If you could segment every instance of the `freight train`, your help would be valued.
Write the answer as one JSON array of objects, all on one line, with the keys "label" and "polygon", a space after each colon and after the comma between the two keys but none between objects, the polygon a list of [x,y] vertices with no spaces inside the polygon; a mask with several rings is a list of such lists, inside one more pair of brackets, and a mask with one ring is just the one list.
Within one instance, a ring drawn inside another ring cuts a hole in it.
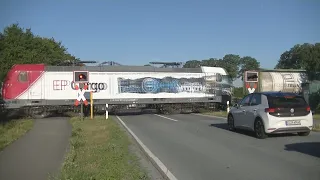
[{"label": "freight train", "polygon": [[245,94],[256,92],[276,91],[287,92],[291,92],[303,95],[306,100],[312,107],[312,108],[316,108],[318,102],[314,102],[313,96],[319,93],[320,89],[320,73],[316,76],[314,80],[310,81],[309,80],[306,70],[275,69],[271,70],[261,69],[263,70],[251,71],[246,71],[244,75],[244,87]]},{"label": "freight train", "polygon": [[231,100],[231,93],[232,83],[225,69],[218,67],[178,68],[160,68],[149,66],[49,66],[42,64],[19,64],[13,66],[8,73],[4,81],[2,89],[2,94],[6,109],[24,111],[22,112],[35,117],[45,117],[54,111],[63,112],[80,107],[74,105],[76,100],[82,94],[77,88],[81,84],[77,84],[74,77],[76,73],[80,71],[88,73],[88,82],[85,83],[87,89],[83,95],[85,100],[89,99],[89,92],[93,92],[93,103],[95,112],[104,111],[108,103],[108,110],[112,112],[116,112],[120,110],[134,108],[141,109],[146,108],[155,109],[160,113],[166,113],[174,111],[182,112],[184,110],[196,111],[201,107],[211,107],[215,104],[225,104],[227,100]]}]

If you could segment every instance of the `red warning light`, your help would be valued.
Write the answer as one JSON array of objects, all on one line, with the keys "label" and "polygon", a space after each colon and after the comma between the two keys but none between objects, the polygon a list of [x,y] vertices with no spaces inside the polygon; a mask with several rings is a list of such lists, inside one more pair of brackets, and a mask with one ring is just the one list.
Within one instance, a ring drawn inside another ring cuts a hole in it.
[{"label": "red warning light", "polygon": [[74,74],[73,78],[74,76],[74,81],[75,83],[79,83],[88,82],[89,80],[89,75],[88,71],[74,71],[73,75]]},{"label": "red warning light", "polygon": [[86,80],[86,76],[84,74],[80,74],[79,76],[79,80]]}]

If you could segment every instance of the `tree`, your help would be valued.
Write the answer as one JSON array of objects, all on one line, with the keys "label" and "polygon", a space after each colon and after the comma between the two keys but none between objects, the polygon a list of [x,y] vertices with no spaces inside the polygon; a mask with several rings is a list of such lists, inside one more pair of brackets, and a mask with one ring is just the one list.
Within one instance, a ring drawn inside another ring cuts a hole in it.
[{"label": "tree", "polygon": [[76,60],[76,58],[68,53],[66,49],[61,42],[57,42],[54,38],[47,38],[34,35],[29,28],[25,30],[17,24],[12,24],[4,29],[2,33],[0,33],[0,64],[1,62],[0,71],[0,81],[2,81],[9,69],[15,64],[26,64],[43,63],[47,65],[56,65],[66,60]]},{"label": "tree", "polygon": [[301,63],[302,67],[307,71],[308,77],[311,80],[316,79],[318,74],[320,73],[320,43],[312,44],[308,44],[306,43],[299,47],[298,55],[299,59],[301,59],[302,62]]},{"label": "tree", "polygon": [[185,68],[194,68],[202,66],[201,65],[201,61],[195,60],[190,60],[186,62],[183,66]]},{"label": "tree", "polygon": [[220,60],[215,58],[210,58],[206,60],[202,60],[201,62],[201,66],[202,66],[217,67],[219,63]]},{"label": "tree", "polygon": [[217,67],[221,67],[225,69],[228,73],[231,79],[234,80],[237,76],[239,68],[240,60],[240,55],[228,54],[221,59],[212,58],[200,61],[198,60],[191,60],[186,62],[183,67],[186,68],[194,68],[202,66]]},{"label": "tree", "polygon": [[241,80],[243,80],[243,76],[245,71],[252,70],[256,70],[260,69],[260,62],[259,62],[254,58],[249,56],[245,56],[240,59],[240,69],[238,73],[238,76],[236,77],[240,78],[241,76]]},{"label": "tree", "polygon": [[242,98],[244,97],[244,91],[243,87],[236,87],[234,88],[233,89],[233,97]]},{"label": "tree", "polygon": [[301,44],[303,45],[298,44],[293,47],[288,51],[286,51],[282,54],[281,55],[279,60],[276,66],[275,65],[275,69],[304,69],[307,71],[309,79],[311,80],[315,78],[318,72],[320,72],[320,43],[311,44],[307,43]]},{"label": "tree", "polygon": [[281,54],[280,58],[275,68],[276,69],[302,69],[302,62],[300,58],[299,60],[298,54],[298,50],[299,52],[300,45],[296,45],[289,50],[290,51],[285,51],[285,52]]},{"label": "tree", "polygon": [[230,78],[232,79],[232,81],[236,79],[239,69],[240,61],[240,57],[241,56],[232,54],[228,54],[224,56],[222,60],[219,60],[217,65],[220,67],[224,68],[228,73]]}]

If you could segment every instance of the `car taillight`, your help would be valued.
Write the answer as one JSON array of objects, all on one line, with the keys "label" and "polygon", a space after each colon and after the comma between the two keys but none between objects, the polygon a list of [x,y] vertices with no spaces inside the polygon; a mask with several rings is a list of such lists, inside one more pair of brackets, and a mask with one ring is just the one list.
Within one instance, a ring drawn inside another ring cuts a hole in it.
[{"label": "car taillight", "polygon": [[273,113],[277,110],[274,108],[267,108],[266,107],[265,112]]},{"label": "car taillight", "polygon": [[309,105],[306,109],[307,112],[308,110],[308,113],[311,109]]}]

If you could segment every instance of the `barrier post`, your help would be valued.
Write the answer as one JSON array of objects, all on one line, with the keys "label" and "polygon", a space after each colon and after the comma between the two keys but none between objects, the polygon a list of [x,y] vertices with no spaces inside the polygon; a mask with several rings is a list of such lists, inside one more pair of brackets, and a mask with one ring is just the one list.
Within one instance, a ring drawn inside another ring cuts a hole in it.
[{"label": "barrier post", "polygon": [[108,104],[106,104],[106,119],[108,119]]},{"label": "barrier post", "polygon": [[229,105],[229,101],[227,101],[227,113],[229,113],[230,109]]},{"label": "barrier post", "polygon": [[90,91],[90,104],[91,108],[90,106],[91,116],[91,120],[93,120],[93,93],[94,92]]},{"label": "barrier post", "polygon": [[83,102],[81,102],[80,111],[81,116],[80,114],[81,117],[81,120],[84,120],[84,116],[83,107]]}]

